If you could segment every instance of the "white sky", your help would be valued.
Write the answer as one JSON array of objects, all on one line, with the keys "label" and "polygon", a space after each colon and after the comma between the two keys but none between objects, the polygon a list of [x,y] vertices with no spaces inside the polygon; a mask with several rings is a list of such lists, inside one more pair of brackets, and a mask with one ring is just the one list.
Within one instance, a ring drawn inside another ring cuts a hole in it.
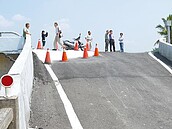
[{"label": "white sky", "polygon": [[75,37],[77,37],[79,33],[82,33],[82,42],[85,42],[84,38],[86,35],[88,30],[92,31],[93,41],[93,45],[98,44],[100,50],[104,51],[104,34],[107,29],[113,29],[116,42],[116,48],[119,49],[118,41],[119,33],[123,31],[125,38],[125,50],[128,52],[140,52],[151,51],[156,40],[160,37],[157,33],[157,29],[155,29],[157,24],[163,24],[161,18],[166,17],[170,14],[172,14],[172,0],[107,0],[0,0],[0,31],[8,30],[15,31],[22,34],[22,30],[26,22],[30,22],[31,26],[30,30],[32,34],[32,43],[33,47],[36,47],[38,38],[39,40],[41,31],[44,29],[49,32],[49,36],[47,39],[47,43],[45,47],[52,48],[53,44],[54,36],[54,28],[53,24],[56,20],[58,22],[62,30],[64,36],[63,39],[67,39],[71,40]]}]

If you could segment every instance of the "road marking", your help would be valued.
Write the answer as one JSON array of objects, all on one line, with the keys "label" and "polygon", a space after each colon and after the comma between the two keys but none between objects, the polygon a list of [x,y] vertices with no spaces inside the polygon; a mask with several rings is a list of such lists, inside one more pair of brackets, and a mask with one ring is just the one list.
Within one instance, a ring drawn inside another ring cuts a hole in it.
[{"label": "road marking", "polygon": [[166,69],[172,74],[172,69],[167,65],[159,59],[152,54],[152,52],[147,53],[154,59],[157,61]]},{"label": "road marking", "polygon": [[57,77],[49,65],[45,64],[45,66],[47,70],[51,76],[54,82],[58,92],[63,103],[67,114],[69,120],[72,127],[72,129],[83,129],[83,128],[74,110],[72,105],[63,89]]}]

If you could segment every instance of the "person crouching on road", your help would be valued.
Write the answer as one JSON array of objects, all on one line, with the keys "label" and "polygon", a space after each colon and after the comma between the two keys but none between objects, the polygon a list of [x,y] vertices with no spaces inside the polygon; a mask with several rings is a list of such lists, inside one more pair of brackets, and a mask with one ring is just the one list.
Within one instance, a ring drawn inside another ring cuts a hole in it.
[{"label": "person crouching on road", "polygon": [[120,47],[120,52],[124,52],[124,44],[123,39],[124,41],[123,34],[124,33],[120,33],[119,41]]},{"label": "person crouching on road", "polygon": [[46,32],[43,30],[41,34],[42,40],[42,45],[44,49],[44,47],[46,42],[45,38],[48,36],[48,32]]}]

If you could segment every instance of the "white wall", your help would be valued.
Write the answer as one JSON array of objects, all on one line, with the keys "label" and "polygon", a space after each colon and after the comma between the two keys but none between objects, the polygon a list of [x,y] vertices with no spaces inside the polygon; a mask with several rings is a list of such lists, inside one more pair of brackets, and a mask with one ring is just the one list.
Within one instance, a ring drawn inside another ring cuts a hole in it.
[{"label": "white wall", "polygon": [[[20,120],[19,126],[20,128],[18,129],[28,129],[28,124],[30,116],[30,99],[32,90],[33,82],[33,60],[31,44],[31,37],[29,36],[27,36],[25,44],[23,49],[19,56],[13,65],[8,73],[9,74],[13,77],[14,81],[14,82],[11,88],[7,90],[7,95],[10,96],[18,96],[19,98],[19,122]],[[0,93],[0,95],[5,95],[5,90],[2,86]]]},{"label": "white wall", "polygon": [[172,44],[167,43],[161,39],[159,41],[159,53],[163,56],[172,61]]}]

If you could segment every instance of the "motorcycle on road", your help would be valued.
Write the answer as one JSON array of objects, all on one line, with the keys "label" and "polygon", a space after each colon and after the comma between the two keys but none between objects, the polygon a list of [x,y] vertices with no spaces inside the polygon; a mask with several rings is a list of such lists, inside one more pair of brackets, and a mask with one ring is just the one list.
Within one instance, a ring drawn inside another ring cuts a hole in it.
[{"label": "motorcycle on road", "polygon": [[64,45],[66,50],[74,50],[75,42],[78,42],[78,48],[82,50],[83,52],[85,45],[84,44],[80,42],[81,34],[79,34],[79,37],[75,38],[74,37],[74,41],[65,40],[63,41],[63,45]]}]

